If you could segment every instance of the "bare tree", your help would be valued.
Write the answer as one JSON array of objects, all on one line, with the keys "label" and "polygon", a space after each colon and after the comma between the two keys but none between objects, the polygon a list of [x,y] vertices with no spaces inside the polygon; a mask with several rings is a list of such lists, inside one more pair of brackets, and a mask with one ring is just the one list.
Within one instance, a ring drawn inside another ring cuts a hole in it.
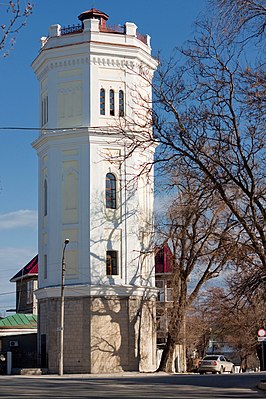
[{"label": "bare tree", "polygon": [[0,52],[5,56],[9,55],[10,50],[14,48],[15,40],[16,36],[20,29],[26,25],[26,19],[31,15],[33,6],[31,2],[21,4],[21,0],[11,1],[13,0],[8,1],[8,0],[4,3],[0,3],[0,8],[4,11],[2,14],[1,28],[0,45]]},{"label": "bare tree", "polygon": [[266,0],[210,0],[211,5],[215,7],[217,11],[217,21],[219,21],[218,26],[229,39],[234,39],[238,37],[242,34],[244,40],[256,39],[262,42],[265,38],[266,26]]},{"label": "bare tree", "polygon": [[[211,342],[212,336],[213,322],[212,324],[213,318],[211,314],[209,305],[205,306],[206,302],[205,300],[206,290],[208,293],[208,289],[204,289],[200,294],[189,309],[188,309],[186,317],[186,324],[193,327],[186,330],[186,343],[187,351],[190,355],[194,353],[194,358],[202,359],[210,349]],[[219,290],[222,288],[215,286],[214,290]]]},{"label": "bare tree", "polygon": [[183,344],[184,322],[187,310],[197,297],[201,289],[207,281],[216,277],[222,269],[231,259],[233,247],[230,235],[231,225],[229,216],[222,203],[213,192],[207,189],[208,182],[204,179],[200,182],[189,171],[186,175],[184,169],[180,177],[174,179],[177,186],[176,198],[169,208],[166,220],[161,225],[159,229],[163,242],[167,242],[172,251],[172,272],[169,280],[171,291],[171,305],[168,309],[167,315],[168,319],[168,327],[166,343],[163,351],[159,370],[171,372],[173,368],[174,353],[176,344]]},{"label": "bare tree", "polygon": [[257,334],[258,329],[265,324],[266,319],[264,310],[265,302],[262,297],[254,296],[251,298],[243,297],[239,300],[234,297],[230,284],[225,288],[213,288],[205,291],[202,296],[200,304],[200,310],[204,312],[207,323],[205,334],[209,335],[209,340],[210,344],[209,351],[220,351],[225,346],[231,351],[231,355],[235,361],[240,361],[240,365],[241,371],[246,371],[247,367],[258,367],[257,351],[258,347]]},{"label": "bare tree", "polygon": [[[135,88],[135,105],[141,104],[142,112],[133,120],[127,119],[119,132],[128,139],[127,148],[129,156],[133,151],[147,151],[157,145],[154,162],[150,164],[146,163],[140,170],[140,175],[147,168],[156,167],[161,179],[166,180],[171,176],[189,176],[188,181],[196,176],[199,186],[204,180],[204,192],[223,205],[224,214],[218,219],[222,221],[209,230],[206,222],[204,228],[212,234],[219,225],[220,230],[217,234],[215,242],[222,244],[225,232],[230,237],[227,255],[240,269],[242,260],[246,257],[256,283],[254,289],[259,289],[266,275],[266,204],[265,109],[265,67],[260,63],[259,68],[245,55],[246,47],[242,44],[225,41],[223,36],[217,36],[217,29],[212,27],[211,23],[207,22],[198,25],[199,30],[193,41],[167,61],[159,60],[159,65],[155,79],[151,83],[151,77],[142,66],[136,66],[132,73],[140,73],[153,88],[153,113],[150,112],[151,102]],[[193,252],[189,247],[191,243],[185,223],[193,223],[193,218],[180,223],[178,219],[189,215],[189,208],[193,209],[192,198],[186,214],[182,212],[182,207],[177,206],[168,213],[169,226],[167,238],[171,243],[174,254],[173,275],[172,282],[176,296],[173,300],[173,313],[170,318],[168,339],[160,367],[161,370],[170,370],[174,345],[178,342],[186,308],[197,297],[192,290],[188,297],[188,276],[193,269],[188,258]],[[208,236],[206,246],[211,245],[214,236]],[[200,264],[206,266],[210,260],[206,259]],[[249,282],[249,275],[245,274],[247,286]],[[213,259],[213,266],[218,261],[219,257]],[[215,256],[220,252],[216,246]],[[224,264],[230,260],[223,258]]]},{"label": "bare tree", "polygon": [[249,254],[254,267],[258,267],[261,278],[266,275],[266,212],[265,208],[266,200],[265,112],[265,81],[258,76],[257,70],[242,64],[244,57],[243,48],[233,44],[229,45],[220,38],[215,36],[209,24],[200,25],[201,31],[189,47],[179,53],[179,57],[172,57],[168,63],[161,61],[153,85],[153,133],[149,121],[130,125],[130,133],[123,129],[129,140],[129,153],[137,149],[148,150],[150,146],[158,144],[155,162],[161,174],[173,170],[177,174],[183,173],[179,170],[181,162],[187,164],[192,171],[196,171],[207,178],[209,191],[214,190],[231,214],[231,234],[239,250]]},{"label": "bare tree", "polygon": [[[193,217],[198,214],[195,210],[193,198],[200,198],[199,193],[192,195],[185,213],[183,207],[175,203],[168,213],[168,229],[164,239],[170,240],[174,256],[172,283],[174,295],[168,327],[168,335],[159,370],[171,371],[175,345],[182,340],[181,333],[186,310],[196,297],[203,284],[213,275],[210,268],[202,272],[192,292],[188,289],[189,276],[194,273],[198,266],[205,267],[221,268],[230,261],[240,269],[242,264],[249,265],[250,273],[242,274],[247,292],[252,286],[254,290],[259,290],[266,273],[266,209],[265,104],[265,72],[261,64],[259,70],[253,65],[246,62],[243,46],[232,42],[229,46],[209,23],[199,25],[200,30],[194,40],[184,49],[178,52],[166,63],[160,60],[158,71],[153,82],[153,114],[149,114],[150,104],[149,100],[138,122],[133,124],[129,119],[120,131],[128,140],[128,153],[135,151],[148,151],[150,147],[157,145],[154,163],[144,165],[140,172],[155,165],[161,180],[167,180],[174,186],[173,177],[187,176],[185,187],[190,183],[197,181],[200,187],[203,182],[204,204],[211,198],[209,209],[213,209],[214,204],[220,203],[223,210],[214,222],[206,219],[198,231],[203,215],[196,221]],[[191,241],[191,231],[204,233],[207,237],[201,250],[206,251],[214,243],[213,252],[203,254],[193,247],[198,241]],[[144,109],[146,99],[136,90],[136,104],[140,103]],[[150,76],[141,68],[135,73],[140,73],[151,84]],[[224,249],[227,245],[226,257],[221,256],[220,250]],[[207,215],[211,218],[214,214],[206,209]]]}]

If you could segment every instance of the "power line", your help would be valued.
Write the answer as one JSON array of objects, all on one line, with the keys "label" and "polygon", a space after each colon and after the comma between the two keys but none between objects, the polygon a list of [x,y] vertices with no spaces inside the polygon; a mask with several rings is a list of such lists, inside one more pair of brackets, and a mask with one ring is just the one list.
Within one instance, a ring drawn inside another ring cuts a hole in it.
[{"label": "power line", "polygon": [[15,291],[12,291],[8,292],[0,293],[1,297],[3,295],[13,294],[17,292]]}]

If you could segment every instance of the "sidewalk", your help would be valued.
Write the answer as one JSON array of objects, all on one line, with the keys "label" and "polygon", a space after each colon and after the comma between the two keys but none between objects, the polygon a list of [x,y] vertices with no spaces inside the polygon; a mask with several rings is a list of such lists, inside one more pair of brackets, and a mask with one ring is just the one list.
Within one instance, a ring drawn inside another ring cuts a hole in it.
[{"label": "sidewalk", "polygon": [[94,378],[103,379],[110,379],[118,377],[149,377],[154,376],[158,377],[167,376],[172,376],[176,375],[175,373],[157,372],[137,372],[131,371],[133,372],[121,372],[117,373],[95,374],[91,373],[87,374],[86,373],[82,374],[83,373],[77,374],[72,374],[66,373],[61,376],[57,374],[19,374],[5,375],[5,377],[31,378],[37,378],[35,379],[44,378],[61,379],[65,378],[70,379],[96,379]]}]

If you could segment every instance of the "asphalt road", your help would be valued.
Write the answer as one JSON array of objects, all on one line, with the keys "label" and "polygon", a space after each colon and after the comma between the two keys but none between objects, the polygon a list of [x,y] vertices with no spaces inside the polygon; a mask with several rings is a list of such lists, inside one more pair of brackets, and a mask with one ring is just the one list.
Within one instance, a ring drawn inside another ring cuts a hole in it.
[{"label": "asphalt road", "polygon": [[245,399],[266,398],[266,391],[261,391],[256,388],[257,384],[262,380],[266,380],[266,373],[254,373],[227,375],[196,375],[138,374],[128,373],[123,375],[102,376],[102,375],[65,376],[61,377],[55,376],[38,376],[34,377],[24,376],[0,376],[0,399],[7,399],[30,398],[35,399],[54,398],[52,399],[63,398],[71,399],[78,398],[113,398],[117,399],[132,398],[136,399],[153,398],[159,398],[166,399],[170,398],[189,399]]}]

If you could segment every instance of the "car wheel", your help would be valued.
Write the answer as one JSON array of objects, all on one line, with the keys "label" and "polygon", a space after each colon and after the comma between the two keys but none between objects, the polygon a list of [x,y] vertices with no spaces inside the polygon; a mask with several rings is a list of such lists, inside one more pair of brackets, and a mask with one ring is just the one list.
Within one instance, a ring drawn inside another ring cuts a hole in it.
[{"label": "car wheel", "polygon": [[202,375],[205,373],[201,371],[200,370],[199,374]]},{"label": "car wheel", "polygon": [[235,373],[235,369],[233,365],[230,371],[231,374]]},{"label": "car wheel", "polygon": [[221,367],[219,373],[219,374],[223,374],[224,370],[223,367]]}]

